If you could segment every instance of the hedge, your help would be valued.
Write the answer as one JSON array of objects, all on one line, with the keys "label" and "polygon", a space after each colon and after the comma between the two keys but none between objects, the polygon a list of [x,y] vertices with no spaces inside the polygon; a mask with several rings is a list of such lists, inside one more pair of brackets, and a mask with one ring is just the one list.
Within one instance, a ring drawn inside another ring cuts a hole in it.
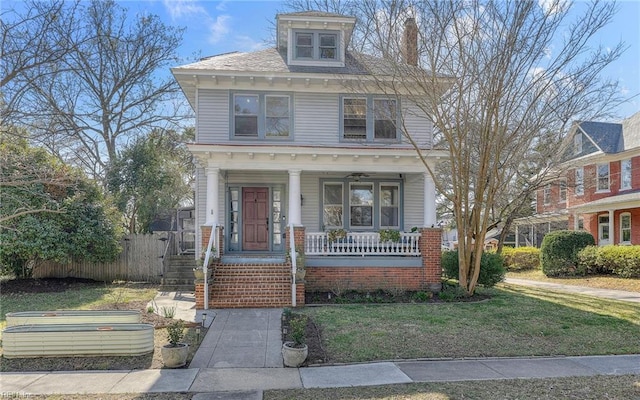
[{"label": "hedge", "polygon": [[502,248],[502,254],[504,261],[504,266],[507,271],[518,271],[536,269],[540,269],[540,249],[533,247],[519,247],[517,248],[507,247]]},{"label": "hedge", "polygon": [[583,231],[577,231],[561,230],[548,233],[544,238],[542,242],[540,260],[543,273],[548,276],[559,276],[580,275],[586,273],[578,268],[578,252],[589,245],[594,245],[595,241],[593,237],[590,233]]},{"label": "hedge", "polygon": [[[504,262],[502,257],[500,254],[484,252],[481,259],[480,271],[478,280],[478,284],[487,287],[492,287],[496,284],[504,279],[505,271],[503,264]],[[443,272],[446,277],[459,280],[459,274],[458,251],[444,251],[442,254],[441,263]]]},{"label": "hedge", "polygon": [[608,245],[603,247],[589,246],[581,250],[578,254],[579,268],[588,274],[614,274],[624,278],[636,278],[640,277],[640,245],[630,246],[624,246]]}]

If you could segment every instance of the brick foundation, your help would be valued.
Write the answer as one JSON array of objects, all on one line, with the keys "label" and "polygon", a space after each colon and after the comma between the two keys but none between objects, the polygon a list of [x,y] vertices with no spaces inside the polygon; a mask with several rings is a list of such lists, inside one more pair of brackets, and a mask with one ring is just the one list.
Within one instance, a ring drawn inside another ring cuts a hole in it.
[{"label": "brick foundation", "polygon": [[441,279],[442,275],[441,262],[441,257],[442,253],[441,246],[442,230],[439,228],[422,228],[419,243],[419,247],[422,255],[423,263],[425,287],[433,292],[439,292],[442,287]]},{"label": "brick foundation", "polygon": [[424,270],[419,267],[364,267],[333,266],[329,267],[311,267],[307,269],[305,289],[310,292],[319,291],[336,291],[347,290],[370,291],[381,289],[398,289],[412,291],[425,290]]},{"label": "brick foundation", "polygon": [[[195,283],[195,295],[196,305],[195,305],[197,310],[201,310],[204,309],[204,291],[205,287],[204,280],[196,280]],[[209,294],[211,294],[212,290],[212,285],[210,280],[209,282]]]}]

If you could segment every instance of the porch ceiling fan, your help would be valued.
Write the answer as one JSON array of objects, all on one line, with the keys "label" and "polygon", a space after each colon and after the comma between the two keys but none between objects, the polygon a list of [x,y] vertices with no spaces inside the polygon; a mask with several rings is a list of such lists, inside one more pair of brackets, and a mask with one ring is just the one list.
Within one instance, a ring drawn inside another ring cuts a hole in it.
[{"label": "porch ceiling fan", "polygon": [[358,182],[363,177],[369,177],[370,175],[365,173],[355,172],[344,177],[347,178],[351,178],[355,181]]}]

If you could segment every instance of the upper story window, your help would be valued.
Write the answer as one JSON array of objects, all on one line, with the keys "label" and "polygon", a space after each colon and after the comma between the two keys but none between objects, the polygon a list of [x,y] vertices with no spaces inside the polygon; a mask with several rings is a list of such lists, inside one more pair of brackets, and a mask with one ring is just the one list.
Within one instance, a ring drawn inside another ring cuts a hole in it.
[{"label": "upper story window", "polygon": [[621,160],[621,179],[620,188],[623,190],[632,188],[632,170],[631,159]]},{"label": "upper story window", "polygon": [[378,98],[371,96],[365,97],[343,97],[341,108],[341,124],[342,138],[346,140],[375,141],[395,141],[399,140],[398,119],[398,103],[396,99]]},{"label": "upper story window", "polygon": [[575,173],[575,195],[583,195],[584,193],[584,170],[581,166],[580,168],[576,168]]},{"label": "upper story window", "polygon": [[294,31],[294,52],[293,56],[294,60],[310,60],[339,61],[339,33],[332,31],[327,32],[315,31]]},{"label": "upper story window", "polygon": [[566,202],[567,198],[567,184],[566,180],[560,180],[559,185],[559,202]]},{"label": "upper story window", "polygon": [[573,154],[576,155],[581,153],[583,149],[582,136],[581,132],[576,132],[573,139]]},{"label": "upper story window", "polygon": [[236,93],[232,95],[232,117],[231,136],[237,138],[289,138],[291,135],[291,130],[292,100],[290,95],[274,94],[254,94]]},{"label": "upper story window", "polygon": [[609,164],[597,164],[597,184],[596,191],[608,191],[610,187],[610,183]]},{"label": "upper story window", "polygon": [[551,186],[552,185],[548,184],[544,187],[543,192],[543,204],[546,205],[550,204],[551,202]]}]

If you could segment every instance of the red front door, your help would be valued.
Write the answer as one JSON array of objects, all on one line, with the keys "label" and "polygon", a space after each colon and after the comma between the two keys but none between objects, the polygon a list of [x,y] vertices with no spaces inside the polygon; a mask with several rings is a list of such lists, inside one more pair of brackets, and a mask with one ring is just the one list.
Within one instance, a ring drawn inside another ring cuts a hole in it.
[{"label": "red front door", "polygon": [[269,201],[268,188],[260,187],[246,187],[242,189],[243,215],[243,250],[268,250],[268,242],[269,234],[268,230],[269,206]]}]

